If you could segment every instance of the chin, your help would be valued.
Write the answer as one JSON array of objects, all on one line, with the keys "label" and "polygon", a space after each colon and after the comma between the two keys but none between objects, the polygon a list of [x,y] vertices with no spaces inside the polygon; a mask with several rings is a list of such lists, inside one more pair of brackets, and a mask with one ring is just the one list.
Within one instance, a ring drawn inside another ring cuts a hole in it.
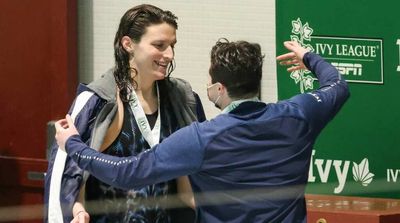
[{"label": "chin", "polygon": [[166,74],[165,74],[159,73],[161,74],[157,74],[155,78],[157,80],[162,80],[166,78]]}]

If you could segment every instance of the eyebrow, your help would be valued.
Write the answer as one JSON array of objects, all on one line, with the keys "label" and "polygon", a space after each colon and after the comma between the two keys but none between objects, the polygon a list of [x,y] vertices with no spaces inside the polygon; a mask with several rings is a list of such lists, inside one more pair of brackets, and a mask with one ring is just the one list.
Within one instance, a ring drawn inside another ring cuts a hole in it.
[{"label": "eyebrow", "polygon": [[[164,43],[169,42],[169,40],[161,39],[157,39],[151,42],[154,43]],[[170,43],[172,44],[176,44],[177,42],[176,38],[175,40]]]}]

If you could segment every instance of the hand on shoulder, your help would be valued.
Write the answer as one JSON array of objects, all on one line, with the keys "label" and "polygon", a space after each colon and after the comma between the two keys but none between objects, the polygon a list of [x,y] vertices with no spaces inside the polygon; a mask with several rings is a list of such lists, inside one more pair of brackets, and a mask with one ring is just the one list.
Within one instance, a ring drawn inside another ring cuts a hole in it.
[{"label": "hand on shoulder", "polygon": [[55,137],[57,142],[61,150],[65,151],[65,144],[68,139],[70,136],[79,134],[76,128],[70,115],[67,114],[65,119],[62,119],[58,121],[55,123],[56,133]]}]

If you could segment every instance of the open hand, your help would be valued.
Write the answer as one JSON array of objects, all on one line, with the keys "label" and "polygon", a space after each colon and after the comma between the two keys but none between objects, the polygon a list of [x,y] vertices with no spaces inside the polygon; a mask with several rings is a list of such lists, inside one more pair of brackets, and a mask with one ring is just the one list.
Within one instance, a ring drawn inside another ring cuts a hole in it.
[{"label": "open hand", "polygon": [[69,137],[73,135],[79,134],[75,126],[71,117],[67,114],[65,119],[62,119],[58,121],[55,123],[56,133],[55,137],[57,142],[57,143],[62,150],[65,151],[65,144]]},{"label": "open hand", "polygon": [[291,66],[286,70],[290,72],[297,70],[303,69],[307,69],[304,64],[303,61],[304,54],[308,52],[308,50],[304,48],[298,43],[295,41],[286,41],[285,40],[284,45],[291,52],[284,54],[280,55],[276,58],[280,63],[280,65]]}]

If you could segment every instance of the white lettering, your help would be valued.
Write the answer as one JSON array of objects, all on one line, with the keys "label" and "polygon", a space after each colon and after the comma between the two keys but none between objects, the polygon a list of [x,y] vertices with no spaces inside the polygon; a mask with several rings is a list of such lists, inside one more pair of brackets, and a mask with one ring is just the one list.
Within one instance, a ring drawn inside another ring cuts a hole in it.
[{"label": "white lettering", "polygon": [[376,56],[376,51],[378,47],[372,47],[371,45],[371,55],[370,53],[371,57],[376,57],[377,55]]},{"label": "white lettering", "polygon": [[356,64],[350,63],[340,63],[332,62],[331,64],[337,68],[340,74],[341,73],[343,75],[348,75],[352,74],[354,76],[362,76],[362,64],[360,64],[354,63]]},{"label": "white lettering", "polygon": [[373,46],[357,45],[353,46],[353,45],[340,44],[336,44],[335,46],[336,52],[337,55],[342,56],[362,57],[369,57],[374,58],[378,55],[376,54],[377,48],[379,46]]},{"label": "white lettering", "polygon": [[397,182],[398,174],[400,170],[399,169],[395,170],[397,169],[387,169],[387,182]]},{"label": "white lettering", "polygon": [[336,49],[337,55],[343,55],[343,50],[346,51],[347,51],[347,45],[344,45],[336,44]]},{"label": "white lettering", "polygon": [[313,158],[315,154],[315,150],[312,150],[312,152],[310,164],[309,171],[308,182],[315,182],[316,177],[313,174]]},{"label": "white lettering", "polygon": [[327,160],[326,165],[325,163],[325,168],[322,167],[324,160],[322,159],[317,159],[316,158],[315,163],[317,167],[318,172],[322,183],[326,183],[328,179],[330,170],[332,164],[332,160]]},{"label": "white lettering", "polygon": [[389,169],[387,169],[387,182],[390,182],[389,171]]},{"label": "white lettering", "polygon": [[345,185],[348,172],[350,163],[350,161],[345,161],[344,163],[343,170],[340,169],[342,162],[341,160],[335,160],[333,161],[333,165],[335,168],[336,174],[338,178],[339,184],[334,190],[334,193],[341,193]]},{"label": "white lettering", "polygon": [[318,174],[317,176],[319,176],[321,183],[328,183],[329,173],[330,175],[332,164],[334,167],[338,182],[338,184],[334,189],[334,193],[337,194],[342,192],[345,186],[348,173],[350,166],[350,161],[334,160],[314,159],[314,157],[316,152],[317,151],[313,150],[311,155],[311,159],[308,180],[308,182],[315,182],[316,180],[316,176],[314,175],[313,168],[314,164],[316,166]]},{"label": "white lettering", "polygon": [[316,52],[317,54],[321,54],[324,55],[326,50],[330,51],[328,53],[328,55],[332,55],[332,53],[333,45],[331,44],[323,44],[317,43],[316,46]]},{"label": "white lettering", "polygon": [[398,38],[396,43],[399,47],[399,65],[397,67],[397,71],[400,71],[400,38],[399,40]]}]

